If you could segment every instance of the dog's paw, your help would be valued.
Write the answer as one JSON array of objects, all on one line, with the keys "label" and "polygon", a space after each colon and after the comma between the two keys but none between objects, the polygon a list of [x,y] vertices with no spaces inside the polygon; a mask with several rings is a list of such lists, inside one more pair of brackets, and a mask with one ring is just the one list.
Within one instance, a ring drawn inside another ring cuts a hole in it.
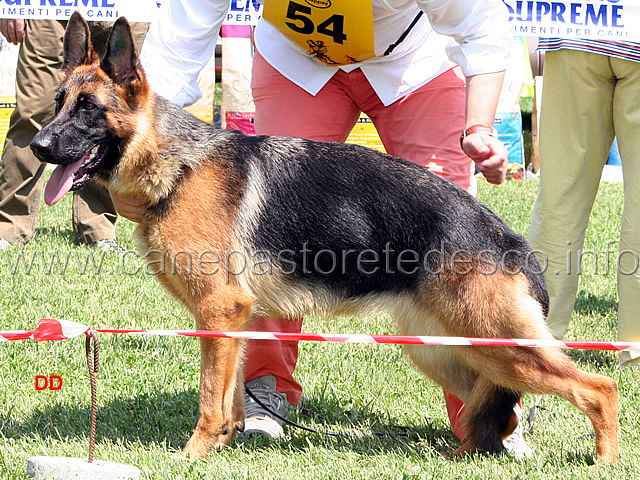
[{"label": "dog's paw", "polygon": [[196,430],[187,443],[181,454],[181,458],[200,458],[206,456],[213,445],[213,436],[203,434],[198,428]]},{"label": "dog's paw", "polygon": [[225,425],[214,433],[205,433],[200,428],[196,428],[196,430],[187,443],[182,453],[182,457],[199,458],[206,456],[210,450],[218,451],[230,445],[235,437],[237,432],[237,427]]},{"label": "dog's paw", "polygon": [[184,450],[174,458],[181,459],[195,459],[204,457],[208,454],[209,448],[199,445],[195,445],[188,443]]}]

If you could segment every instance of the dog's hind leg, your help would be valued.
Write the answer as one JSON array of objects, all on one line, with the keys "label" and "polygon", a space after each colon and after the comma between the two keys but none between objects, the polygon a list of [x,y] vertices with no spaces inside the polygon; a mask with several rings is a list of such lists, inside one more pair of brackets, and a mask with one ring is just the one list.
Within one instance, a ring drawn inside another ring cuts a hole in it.
[{"label": "dog's hind leg", "polygon": [[461,362],[452,347],[424,346],[408,346],[406,350],[409,356],[424,374],[454,394],[465,403],[462,415],[462,427],[465,433],[463,445],[455,451],[454,455],[466,453],[473,454],[479,452],[497,454],[505,450],[502,441],[511,434],[516,427],[518,420],[513,408],[520,397],[519,393],[499,387],[481,377],[472,369]]},{"label": "dog's hind leg", "polygon": [[[243,342],[237,339],[213,338],[200,338],[201,350],[200,393],[199,398],[199,419],[195,430],[182,453],[186,456],[195,457],[205,456],[210,449],[219,449],[231,443],[237,431],[244,429],[244,397],[242,390],[244,384],[242,374]],[[200,300],[195,312],[197,328],[204,330],[241,331],[245,329],[251,312],[252,299],[238,288],[229,286],[222,291],[218,291]]]},{"label": "dog's hind leg", "polygon": [[[516,425],[512,408],[518,397],[516,392],[523,391],[538,394],[551,394],[566,400],[585,413],[591,421],[596,434],[596,457],[604,463],[614,463],[618,450],[618,395],[615,381],[600,375],[587,373],[579,369],[560,351],[551,349],[515,347],[462,347],[467,349],[465,356],[476,365],[480,374],[471,396],[466,401],[463,417],[469,436],[461,451],[472,449],[474,444],[481,450],[485,449],[486,432],[492,429],[501,433],[503,440]],[[496,417],[509,413],[510,421],[502,420]]]},{"label": "dog's hind leg", "polygon": [[518,419],[514,411],[514,407],[520,397],[520,393],[500,387],[480,376],[476,381],[470,394],[466,400],[463,415],[463,423],[466,429],[466,436],[462,446],[455,451],[453,455],[483,453],[498,454],[505,450],[503,442],[515,429],[518,423]]},{"label": "dog's hind leg", "polygon": [[[569,402],[585,413],[591,421],[595,430],[597,459],[605,463],[614,463],[618,450],[618,395],[615,381],[603,376],[585,372],[577,368],[562,351],[554,348],[500,347],[454,347],[459,360],[477,373],[478,378],[470,396],[461,398],[466,404],[465,419],[469,432],[469,440],[479,448],[484,448],[482,432],[490,427],[487,423],[487,415],[499,414],[488,405],[495,402],[504,404],[500,411],[507,412],[506,404],[513,401],[518,392],[555,395]],[[454,336],[512,338],[551,338],[544,322],[541,306],[530,295],[527,280],[523,275],[513,276],[497,274],[464,279],[470,283],[439,304],[448,308],[440,310],[448,334]],[[506,425],[506,430],[499,432],[503,439],[512,422],[492,420],[494,430]]]},{"label": "dog's hind leg", "polygon": [[[432,346],[410,345],[405,347],[405,351],[419,370],[424,374],[460,399],[465,403],[462,420],[462,429],[465,433],[466,440],[469,436],[466,419],[469,408],[468,403],[472,397],[478,396],[480,387],[478,380],[478,373],[474,370],[461,362],[454,347],[444,346]],[[446,336],[447,334],[438,318],[432,313],[409,302],[405,302],[394,313],[400,335]],[[499,441],[499,435],[495,433],[493,442],[487,441],[483,443],[482,449],[486,451],[493,450],[497,452],[505,449]],[[463,447],[455,453],[467,452],[472,453],[476,451],[475,444],[471,442],[465,442]]]},{"label": "dog's hind leg", "polygon": [[588,373],[579,369],[559,350],[536,348],[503,347],[498,357],[494,351],[485,356],[480,349],[472,355],[481,365],[485,378],[490,378],[497,386],[525,391],[537,394],[549,394],[557,396],[569,402],[586,414],[592,422],[596,438],[596,457],[604,463],[614,463],[618,452],[618,399],[617,386],[614,380],[600,375]]},{"label": "dog's hind leg", "polygon": [[[478,372],[461,362],[454,347],[440,346],[422,346],[412,345],[406,347],[407,354],[424,374],[461,399],[465,404],[462,416],[463,429],[466,433],[463,445],[453,453],[455,454],[483,452],[490,453],[499,453],[505,450],[502,442],[516,427],[518,421],[513,409],[520,395],[507,389],[498,388],[493,384],[479,377]],[[408,335],[432,335],[437,336],[446,335],[438,321],[423,310],[415,309],[396,316],[401,334]]]}]

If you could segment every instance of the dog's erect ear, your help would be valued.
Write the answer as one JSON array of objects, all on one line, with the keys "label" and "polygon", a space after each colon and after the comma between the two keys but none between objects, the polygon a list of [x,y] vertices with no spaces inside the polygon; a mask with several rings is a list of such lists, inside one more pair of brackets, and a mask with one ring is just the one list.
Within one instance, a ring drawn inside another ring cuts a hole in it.
[{"label": "dog's erect ear", "polygon": [[131,28],[128,22],[124,17],[120,17],[113,25],[107,44],[105,54],[101,62],[101,67],[113,81],[131,91],[136,80],[141,80],[141,76],[138,64],[138,56]]},{"label": "dog's erect ear", "polygon": [[89,26],[80,13],[76,11],[72,15],[68,22],[65,32],[63,44],[63,64],[62,69],[65,74],[69,73],[78,66],[92,63],[96,60],[96,56],[92,46],[91,41]]}]

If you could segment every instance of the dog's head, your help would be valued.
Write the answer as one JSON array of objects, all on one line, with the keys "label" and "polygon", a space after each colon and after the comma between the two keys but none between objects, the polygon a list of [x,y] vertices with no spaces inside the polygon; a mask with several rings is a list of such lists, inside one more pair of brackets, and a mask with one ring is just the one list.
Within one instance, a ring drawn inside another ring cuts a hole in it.
[{"label": "dog's head", "polygon": [[149,91],[139,61],[130,26],[124,17],[119,19],[113,25],[103,58],[99,59],[91,42],[89,25],[76,11],[69,20],[64,38],[61,84],[56,99],[56,114],[53,120],[36,135],[29,146],[41,161],[59,165],[52,174],[45,190],[45,202],[50,205],[57,203],[68,191],[82,188],[93,176],[107,183],[118,162],[122,144],[136,132],[131,126],[141,105]]}]

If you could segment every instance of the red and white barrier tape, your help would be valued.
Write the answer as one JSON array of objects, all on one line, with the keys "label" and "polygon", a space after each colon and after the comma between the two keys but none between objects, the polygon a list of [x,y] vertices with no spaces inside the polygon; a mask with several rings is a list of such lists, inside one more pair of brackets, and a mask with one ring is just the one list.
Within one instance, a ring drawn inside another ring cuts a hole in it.
[{"label": "red and white barrier tape", "polygon": [[[119,329],[94,329],[101,333],[130,334],[160,336],[206,337],[285,341],[311,341],[353,343],[452,346],[507,346],[560,348],[594,350],[640,351],[640,342],[572,341],[533,339],[480,338],[458,337],[389,335],[339,334],[324,334],[246,331],[242,332],[214,331],[202,331]],[[86,333],[91,329],[84,325],[70,321],[50,319],[42,319],[36,329],[31,331],[0,331],[0,341],[29,339],[40,341],[70,339]]]},{"label": "red and white barrier tape", "polygon": [[0,331],[0,342],[5,341],[30,339],[37,341],[45,341],[70,339],[81,335],[91,330],[87,327],[78,323],[64,320],[48,319],[40,319],[38,327],[34,330]]}]

